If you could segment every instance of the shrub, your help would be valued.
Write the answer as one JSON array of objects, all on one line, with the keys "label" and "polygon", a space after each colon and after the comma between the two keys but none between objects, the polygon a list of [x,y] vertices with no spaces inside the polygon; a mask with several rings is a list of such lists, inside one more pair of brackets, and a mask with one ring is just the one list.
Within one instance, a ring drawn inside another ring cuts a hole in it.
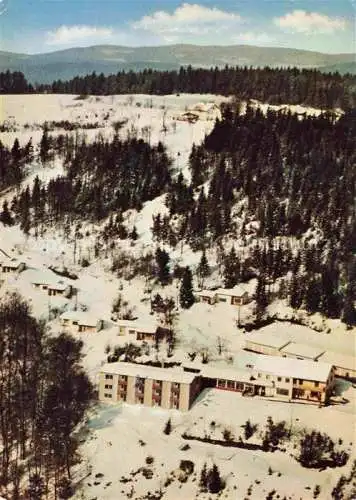
[{"label": "shrub", "polygon": [[219,493],[223,488],[224,490],[224,484],[221,478],[220,473],[216,464],[214,464],[212,468],[209,471],[207,475],[207,487],[210,493]]}]

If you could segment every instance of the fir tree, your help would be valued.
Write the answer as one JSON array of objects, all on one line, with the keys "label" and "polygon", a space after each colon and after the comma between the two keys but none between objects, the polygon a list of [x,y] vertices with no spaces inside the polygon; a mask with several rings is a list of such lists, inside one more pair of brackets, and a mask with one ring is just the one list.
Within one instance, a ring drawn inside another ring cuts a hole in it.
[{"label": "fir tree", "polygon": [[195,300],[193,292],[192,275],[190,268],[186,266],[181,283],[180,292],[180,304],[182,308],[187,309],[191,307],[194,304]]},{"label": "fir tree", "polygon": [[157,277],[160,283],[164,286],[168,284],[170,279],[170,275],[169,264],[170,259],[168,253],[164,250],[160,250],[162,249],[158,248],[155,256],[158,269],[157,270]]},{"label": "fir tree", "polygon": [[197,274],[199,281],[199,287],[202,288],[204,287],[204,280],[209,276],[210,272],[210,270],[208,262],[205,251],[204,249],[200,261],[197,267]]}]

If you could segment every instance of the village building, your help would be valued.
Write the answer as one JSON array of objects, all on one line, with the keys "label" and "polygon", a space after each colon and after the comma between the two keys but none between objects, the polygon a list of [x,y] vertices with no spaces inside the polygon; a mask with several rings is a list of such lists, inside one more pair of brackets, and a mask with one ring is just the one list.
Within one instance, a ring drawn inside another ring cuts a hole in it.
[{"label": "village building", "polygon": [[216,300],[216,295],[215,291],[209,290],[201,290],[203,291],[198,291],[194,293],[197,302],[206,303],[210,305],[211,305],[215,304]]},{"label": "village building", "polygon": [[228,303],[232,305],[236,305],[240,306],[248,303],[249,299],[249,295],[246,289],[241,285],[239,285],[230,289],[226,289],[220,288],[215,291],[216,297],[216,302],[223,302]]},{"label": "village building", "polygon": [[321,349],[321,348],[299,343],[290,342],[285,346],[280,349],[280,351],[282,356],[284,357],[300,359],[307,359],[311,360],[316,361],[324,354],[325,350]]},{"label": "village building", "polygon": [[69,311],[64,313],[60,317],[60,322],[62,327],[71,332],[76,333],[90,332],[94,333],[98,332],[104,328],[104,321],[86,312],[82,311]]},{"label": "village building", "polygon": [[335,376],[342,378],[353,380],[356,380],[356,358],[353,356],[343,354],[331,351],[326,351],[319,359],[319,361],[330,363],[334,366]]},{"label": "village building", "polygon": [[130,363],[122,362],[116,362],[104,365],[101,369],[99,375],[99,400],[108,402],[109,400],[113,402],[124,401],[130,404],[140,404],[152,407],[156,406],[168,409],[177,409],[183,411],[188,411],[201,389],[201,382],[200,377],[194,374],[186,373],[182,370],[174,370]]},{"label": "village building", "polygon": [[227,303],[233,305],[241,306],[249,302],[249,294],[247,290],[241,284],[231,289],[227,289],[219,288],[215,290],[203,290],[195,292],[195,297],[198,302],[206,303],[212,305],[219,302],[223,303]]},{"label": "village building", "polygon": [[148,324],[141,323],[136,320],[119,320],[115,323],[118,325],[119,335],[128,336],[133,340],[140,342],[159,342],[165,339],[170,340],[171,332],[168,328],[164,328],[155,324],[156,323]]},{"label": "village building", "polygon": [[16,259],[6,258],[6,257],[0,260],[0,268],[2,273],[5,274],[19,273],[25,270],[26,268],[26,264]]},{"label": "village building", "polygon": [[249,357],[243,365],[239,364],[220,366],[205,364],[198,365],[184,364],[184,371],[201,375],[203,383],[207,387],[214,387],[218,389],[241,393],[250,396],[256,395],[286,401],[294,402],[303,401],[311,403],[326,404],[332,391],[334,382],[334,370],[331,364],[306,360],[288,359],[278,356],[262,356],[257,355]]},{"label": "village building", "polygon": [[266,330],[262,332],[256,332],[246,335],[244,346],[244,350],[254,352],[259,354],[279,356],[289,358],[304,360],[320,361],[332,364],[334,368],[334,376],[349,379],[356,379],[356,359],[354,356],[342,354],[326,348],[322,346],[296,342],[291,341],[291,337],[297,337],[297,332],[295,335],[286,333],[285,337]]},{"label": "village building", "polygon": [[253,334],[247,335],[245,340],[244,345],[245,350],[267,355],[274,355],[278,356],[281,355],[280,351],[291,342],[282,337],[275,334],[271,333],[254,332]]}]

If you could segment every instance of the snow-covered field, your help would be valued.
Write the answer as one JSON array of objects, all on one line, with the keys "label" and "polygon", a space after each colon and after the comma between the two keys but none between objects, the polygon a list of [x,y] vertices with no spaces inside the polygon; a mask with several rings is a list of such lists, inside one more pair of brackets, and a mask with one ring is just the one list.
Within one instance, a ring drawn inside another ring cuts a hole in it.
[{"label": "snow-covered field", "polygon": [[[276,498],[305,499],[313,498],[313,489],[317,483],[322,488],[319,498],[328,499],[340,475],[348,472],[352,461],[344,468],[319,472],[302,468],[291,455],[294,451],[270,453],[221,447],[182,439],[182,432],[198,434],[212,433],[210,423],[214,420],[218,429],[228,428],[238,438],[247,419],[262,426],[270,414],[276,420],[285,420],[296,431],[303,427],[314,428],[327,433],[334,439],[342,439],[344,446],[353,451],[356,391],[350,384],[344,384],[342,392],[348,403],[321,409],[305,405],[244,398],[230,393],[210,390],[202,394],[188,413],[122,405],[98,405],[89,417],[87,441],[82,446],[83,459],[74,474],[80,485],[75,498],[119,500],[127,497],[138,499],[161,488],[167,500],[210,498],[198,492],[200,472],[204,462],[218,465],[227,486],[220,497],[235,500],[247,497],[258,500],[264,499],[271,490],[276,489]],[[105,321],[105,328],[101,332],[80,334],[84,344],[84,365],[95,384],[98,369],[106,359],[105,349],[124,344],[128,339],[118,336],[118,329],[110,320],[112,302],[120,291],[141,322],[152,321],[144,280],[135,278],[129,282],[119,278],[110,272],[111,254],[93,257],[93,245],[98,228],[89,223],[82,231],[91,234],[79,242],[74,256],[74,242],[66,240],[62,234],[48,227],[44,236],[25,235],[16,227],[0,227],[0,249],[26,263],[28,270],[18,275],[6,277],[0,289],[0,296],[10,290],[19,290],[30,302],[36,316],[48,319],[50,310],[71,310],[76,305],[87,308],[91,314]],[[93,97],[78,101],[74,96],[58,95],[1,96],[1,120],[11,125],[16,131],[1,134],[1,142],[11,146],[16,136],[22,145],[32,137],[34,145],[38,144],[42,133],[40,127],[46,121],[68,120],[80,123],[98,122],[99,128],[85,131],[89,139],[97,134],[112,135],[114,121],[128,120],[120,134],[126,134],[135,129],[138,135],[153,143],[164,142],[175,163],[175,168],[189,178],[188,159],[193,143],[199,144],[212,128],[220,110],[213,108],[208,112],[198,112],[199,120],[195,123],[178,120],[188,110],[194,110],[197,104],[220,104],[226,98],[207,95],[186,95],[161,97],[140,95]],[[246,335],[236,327],[237,309],[225,304],[214,305],[195,304],[191,309],[181,312],[177,321],[177,346],[172,361],[187,361],[187,352],[205,350],[211,359],[218,361],[240,352]],[[72,282],[79,294],[71,299],[48,296],[44,291],[32,288],[31,281],[34,272],[48,273],[48,266],[66,267],[79,276]],[[153,213],[164,212],[163,197],[145,204],[140,214],[133,211],[127,217],[137,227],[139,238],[133,247],[126,241],[118,242],[118,247],[138,257],[148,250],[155,250],[150,229]],[[308,321],[331,329],[331,333],[316,333],[306,327],[300,328],[301,338],[307,343],[313,334],[318,336],[317,344],[336,347],[340,353],[350,354],[355,346],[355,331],[345,332],[345,327],[338,321],[325,321],[315,315]],[[25,183],[29,185],[37,174],[45,182],[62,173],[62,165],[57,161],[50,167],[44,168],[35,162],[30,166]],[[167,479],[184,458],[195,463],[195,472],[184,484],[176,478],[165,487]],[[170,253],[172,262],[194,267],[201,257],[184,246]],[[290,315],[292,311],[282,303],[275,303],[270,308],[282,317]],[[164,289],[164,294],[177,299],[178,293],[177,282]],[[152,468],[153,478],[147,479],[140,473],[129,475],[141,467]],[[252,317],[253,303],[241,307],[241,319]],[[53,335],[60,330],[59,319],[52,316],[48,324]],[[168,437],[162,431],[167,418],[172,418],[173,432]],[[83,268],[78,265],[78,255],[89,257],[90,267]],[[12,190],[0,196],[0,204],[14,195]],[[150,356],[158,359],[165,354],[151,348]],[[147,465],[145,461],[148,456],[154,457],[153,464]],[[214,263],[215,256],[212,251],[208,256],[210,263]],[[216,285],[216,272],[208,284]],[[179,448],[188,443],[190,448],[184,452]],[[287,328],[279,322],[278,329]],[[151,293],[163,291],[159,287]],[[250,495],[246,492],[252,484]]]}]

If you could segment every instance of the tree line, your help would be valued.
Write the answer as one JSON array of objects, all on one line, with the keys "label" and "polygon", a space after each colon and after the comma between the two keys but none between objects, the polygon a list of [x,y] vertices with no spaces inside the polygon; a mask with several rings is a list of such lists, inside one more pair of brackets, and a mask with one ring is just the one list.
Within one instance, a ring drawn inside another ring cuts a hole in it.
[{"label": "tree line", "polygon": [[80,364],[82,356],[82,343],[63,333],[55,337],[48,336],[44,323],[37,321],[31,314],[29,306],[17,293],[6,295],[0,305],[0,494],[9,494],[13,500],[26,497],[32,500],[39,500],[50,491],[53,498],[69,498],[71,490],[71,469],[78,459],[78,440],[73,431],[82,420],[90,402],[92,394],[92,387]]},{"label": "tree line", "polygon": [[349,111],[355,106],[356,100],[355,86],[356,76],[351,74],[341,75],[337,72],[331,73],[324,73],[315,69],[281,68],[269,68],[233,67],[202,69],[189,66],[171,71],[162,71],[147,69],[139,72],[129,71],[120,71],[116,74],[106,76],[102,73],[98,74],[94,72],[83,77],[76,77],[67,81],[58,80],[50,84],[38,84],[34,86],[28,84],[23,74],[18,72],[12,73],[8,71],[0,74],[0,93],[26,93],[30,92],[63,93],[86,95],[107,95],[137,93],[160,95],[179,93],[207,93],[223,95],[234,95],[243,100],[257,99],[263,102],[274,104],[303,104],[324,109],[341,108]]},{"label": "tree line", "polygon": [[31,228],[43,227],[47,224],[57,224],[69,230],[71,222],[78,219],[82,220],[100,221],[109,216],[111,217],[103,231],[105,239],[116,236],[127,237],[122,221],[122,213],[129,209],[141,209],[144,202],[151,200],[165,192],[171,182],[171,162],[162,143],[152,146],[140,139],[132,136],[122,140],[116,134],[112,140],[99,136],[91,142],[87,143],[84,136],[80,138],[60,135],[52,138],[45,128],[40,145],[39,159],[44,166],[56,156],[62,157],[66,174],[50,180],[46,186],[36,177],[32,185],[22,189],[13,199],[10,208],[7,203],[0,214],[0,220],[10,223],[20,223],[21,227],[27,234]]}]

